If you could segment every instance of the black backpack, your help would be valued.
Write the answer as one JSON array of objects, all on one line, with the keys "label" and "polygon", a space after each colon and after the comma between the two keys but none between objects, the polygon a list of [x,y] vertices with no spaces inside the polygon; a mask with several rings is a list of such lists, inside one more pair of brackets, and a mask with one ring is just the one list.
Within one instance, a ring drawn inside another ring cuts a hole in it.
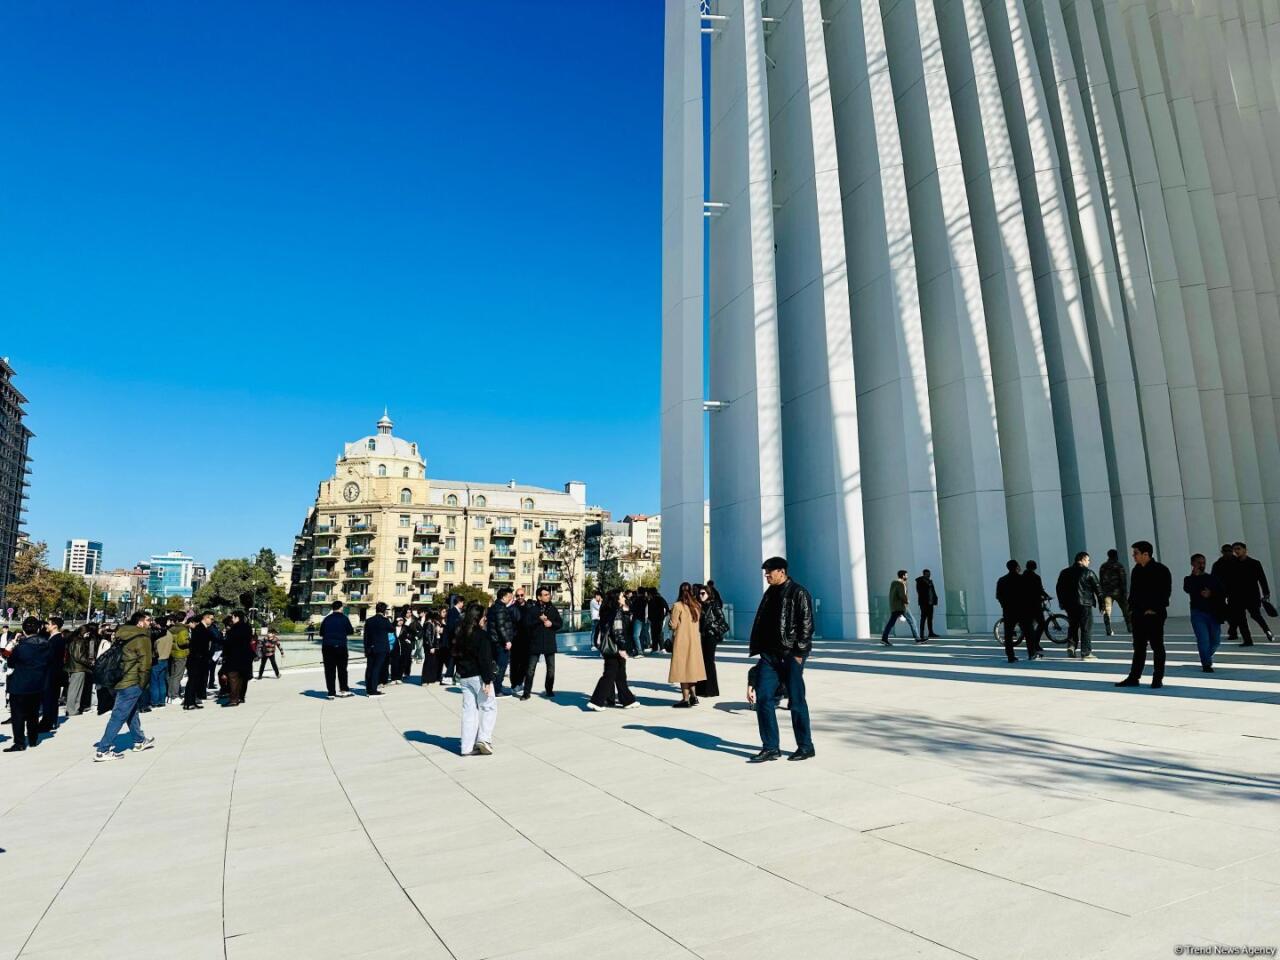
[{"label": "black backpack", "polygon": [[120,641],[112,642],[111,647],[96,659],[93,672],[94,685],[99,688],[114,689],[124,676],[123,657],[123,651],[124,643]]}]

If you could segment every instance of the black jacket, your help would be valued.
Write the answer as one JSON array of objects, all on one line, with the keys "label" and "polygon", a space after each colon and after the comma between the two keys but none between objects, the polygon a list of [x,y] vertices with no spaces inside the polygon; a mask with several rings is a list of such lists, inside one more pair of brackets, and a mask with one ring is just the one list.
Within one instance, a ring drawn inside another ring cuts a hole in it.
[{"label": "black jacket", "polygon": [[484,683],[491,683],[496,673],[496,666],[493,659],[491,637],[487,631],[478,627],[467,637],[458,636],[457,651],[454,662],[455,675],[460,678],[479,676]]},{"label": "black jacket", "polygon": [[231,672],[246,673],[251,672],[254,659],[253,645],[253,632],[248,623],[240,622],[232,625],[228,630],[223,646],[223,664],[225,669]]},{"label": "black jacket", "polygon": [[707,638],[718,644],[728,632],[728,624],[720,604],[712,602],[703,606],[703,612],[698,622],[700,634],[703,638]]},{"label": "black jacket", "polygon": [[938,603],[938,595],[934,584],[931,578],[920,576],[915,581],[918,603],[921,608],[928,607],[936,607]]},{"label": "black jacket", "polygon": [[[622,608],[620,604],[615,612],[607,621],[602,618],[600,633],[597,644],[603,656],[610,657],[620,657],[619,651],[626,651],[631,645],[633,619],[629,610]],[[605,649],[609,648],[610,652]]]},{"label": "black jacket", "polygon": [[487,630],[493,643],[504,646],[508,643],[514,643],[516,632],[516,625],[512,613],[512,608],[497,600],[489,609],[487,615]]},{"label": "black jacket", "polygon": [[458,610],[456,606],[450,605],[446,611],[442,636],[442,645],[446,650],[450,649],[455,631],[460,625],[462,621],[462,612]]},{"label": "black jacket", "polygon": [[650,595],[647,602],[647,616],[650,623],[651,629],[660,629],[664,619],[670,610],[670,606],[664,598],[655,592]]},{"label": "black jacket", "polygon": [[[528,633],[529,654],[554,654],[556,650],[556,634],[562,624],[561,615],[553,604],[542,605],[540,602],[526,603],[525,625]],[[544,626],[538,617],[544,613],[550,622],[550,627]]]},{"label": "black jacket", "polygon": [[1136,564],[1130,574],[1129,604],[1131,616],[1139,615],[1148,610],[1153,610],[1163,615],[1168,607],[1172,590],[1172,577],[1168,567],[1153,559],[1144,566]]},{"label": "black jacket", "polygon": [[[1006,616],[1017,618],[1034,610],[1033,601],[1029,594],[1024,574],[1010,572],[996,580],[996,598]],[[1039,601],[1038,595],[1034,600]]]},{"label": "black jacket", "polygon": [[1263,597],[1270,595],[1269,585],[1261,564],[1258,560],[1252,557],[1246,557],[1242,559],[1235,559],[1226,567],[1227,577],[1225,581],[1226,590],[1231,601],[1247,606],[1257,605]]},{"label": "black jacket", "polygon": [[42,636],[22,636],[10,653],[8,663],[10,674],[6,681],[9,694],[38,694],[44,692],[50,667],[51,649],[48,639]]},{"label": "black jacket", "polygon": [[189,646],[189,660],[197,659],[205,662],[211,653],[213,638],[212,630],[202,623],[198,623],[192,628]]},{"label": "black jacket", "polygon": [[[804,657],[810,653],[814,627],[812,598],[807,590],[792,578],[781,584],[780,621],[778,627],[781,646],[784,653]],[[751,633],[749,656],[769,651],[762,616],[767,606],[763,598],[757,610]]]},{"label": "black jacket", "polygon": [[391,647],[388,636],[394,633],[394,623],[384,615],[375,614],[364,622],[362,636],[364,649],[367,655],[371,650],[389,651]]},{"label": "black jacket", "polygon": [[1101,588],[1096,575],[1090,568],[1074,563],[1061,571],[1056,584],[1057,601],[1064,610],[1080,607],[1092,607],[1101,605]]}]

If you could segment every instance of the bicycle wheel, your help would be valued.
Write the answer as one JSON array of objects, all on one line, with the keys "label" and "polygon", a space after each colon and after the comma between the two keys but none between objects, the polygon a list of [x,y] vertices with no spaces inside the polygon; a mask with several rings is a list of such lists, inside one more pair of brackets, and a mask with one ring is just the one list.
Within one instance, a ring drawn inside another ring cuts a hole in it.
[{"label": "bicycle wheel", "polygon": [[1046,625],[1043,637],[1056,645],[1066,645],[1069,635],[1069,622],[1066,617],[1058,614],[1052,614],[1046,618]]},{"label": "bicycle wheel", "polygon": [[[993,636],[997,644],[1003,646],[1004,642],[1004,638],[1005,622],[1003,618],[996,622],[993,631]],[[1022,634],[1013,626],[1014,634],[1013,645],[1018,646],[1022,644],[1023,640]]]}]

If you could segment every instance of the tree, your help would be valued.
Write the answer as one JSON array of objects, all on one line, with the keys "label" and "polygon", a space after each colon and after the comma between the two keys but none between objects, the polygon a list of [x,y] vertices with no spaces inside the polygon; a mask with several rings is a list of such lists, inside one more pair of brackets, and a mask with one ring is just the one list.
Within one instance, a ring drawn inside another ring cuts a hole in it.
[{"label": "tree", "polygon": [[610,562],[601,565],[599,589],[606,594],[613,590],[621,590],[625,588],[626,584],[616,563]]},{"label": "tree", "polygon": [[578,578],[578,564],[585,551],[585,536],[581,527],[566,532],[562,531],[556,550],[556,555],[561,561],[561,574],[569,590],[570,597],[569,610],[576,609],[575,585]]},{"label": "tree", "polygon": [[450,592],[468,603],[475,602],[479,603],[486,608],[492,604],[493,598],[488,593],[481,589],[465,583],[455,584]]},{"label": "tree", "polygon": [[[194,598],[195,606],[202,608],[256,608],[268,619],[284,610],[288,602],[287,592],[274,581],[275,554],[268,548],[262,548],[255,559],[228,558],[217,561],[208,578]],[[270,563],[273,569],[269,571],[263,563]]]},{"label": "tree", "polygon": [[42,615],[53,613],[61,595],[61,589],[53,580],[46,564],[47,544],[43,542],[35,542],[29,549],[16,554],[11,571],[11,581],[5,592],[8,603],[20,611]]},{"label": "tree", "polygon": [[171,596],[165,601],[164,608],[168,613],[182,613],[186,608],[186,599],[181,596]]},{"label": "tree", "polygon": [[585,578],[583,588],[583,608],[587,608],[590,598],[594,598],[594,594],[598,590],[595,573],[588,573]]},{"label": "tree", "polygon": [[270,547],[262,547],[258,552],[257,556],[254,561],[254,565],[262,569],[274,580],[278,569],[278,561],[275,553]]},{"label": "tree", "polygon": [[50,570],[45,572],[57,594],[52,611],[68,617],[83,617],[87,611],[90,597],[89,583],[80,576],[71,573]]}]

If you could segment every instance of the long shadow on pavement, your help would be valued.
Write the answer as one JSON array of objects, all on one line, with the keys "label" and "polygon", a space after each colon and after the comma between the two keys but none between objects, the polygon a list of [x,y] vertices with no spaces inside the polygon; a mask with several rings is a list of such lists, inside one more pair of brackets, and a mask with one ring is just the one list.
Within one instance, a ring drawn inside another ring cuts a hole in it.
[{"label": "long shadow on pavement", "polygon": [[727,741],[718,736],[700,731],[656,725],[628,724],[621,729],[638,730],[669,740],[677,740],[698,748],[748,758],[756,754],[760,748],[752,745]]}]

